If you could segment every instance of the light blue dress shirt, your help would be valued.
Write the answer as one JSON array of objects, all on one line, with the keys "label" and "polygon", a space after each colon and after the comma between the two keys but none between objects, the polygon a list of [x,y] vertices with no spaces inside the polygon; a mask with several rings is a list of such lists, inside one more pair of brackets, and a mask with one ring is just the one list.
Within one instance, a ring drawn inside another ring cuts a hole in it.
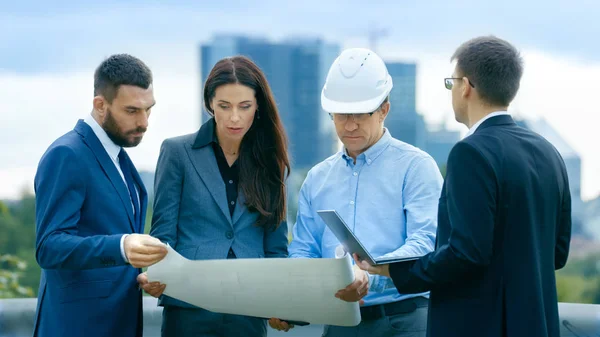
[{"label": "light blue dress shirt", "polygon": [[[293,230],[293,240],[289,247],[289,257],[330,258],[335,257],[335,249],[340,243],[316,212],[325,209],[335,209],[345,221],[372,256],[404,256],[423,255],[434,250],[437,225],[437,210],[442,184],[442,177],[434,160],[426,153],[410,145],[393,138],[385,128],[384,134],[378,142],[357,157],[356,163],[343,150],[323,161],[310,170],[302,186],[299,197],[297,220]],[[388,303],[426,294],[400,295],[390,278],[371,274],[369,293],[365,298],[365,306]]]}]

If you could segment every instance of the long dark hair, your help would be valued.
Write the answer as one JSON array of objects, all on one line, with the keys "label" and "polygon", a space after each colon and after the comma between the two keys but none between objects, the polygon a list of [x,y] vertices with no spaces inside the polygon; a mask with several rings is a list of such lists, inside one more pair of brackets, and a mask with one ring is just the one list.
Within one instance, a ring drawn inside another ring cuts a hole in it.
[{"label": "long dark hair", "polygon": [[212,68],[204,86],[204,104],[208,112],[214,116],[214,111],[210,108],[210,103],[214,97],[216,89],[222,85],[238,83],[254,90],[258,108],[252,126],[244,136],[240,146],[240,153],[238,158],[239,172],[239,185],[246,199],[246,205],[250,211],[258,211],[260,214],[257,225],[265,227],[274,225],[276,229],[286,218],[285,178],[290,175],[290,165],[287,148],[287,138],[272,92],[264,74],[258,66],[248,58],[243,56],[236,56],[222,59]]}]

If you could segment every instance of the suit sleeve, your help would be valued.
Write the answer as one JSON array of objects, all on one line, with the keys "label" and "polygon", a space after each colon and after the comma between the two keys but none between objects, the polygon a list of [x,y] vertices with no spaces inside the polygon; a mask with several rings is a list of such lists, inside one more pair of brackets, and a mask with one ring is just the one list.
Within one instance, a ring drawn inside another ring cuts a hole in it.
[{"label": "suit sleeve", "polygon": [[154,190],[155,190],[153,215],[150,235],[158,239],[174,248],[177,241],[177,230],[180,207],[184,181],[180,155],[175,142],[167,139],[162,144],[155,174]]},{"label": "suit sleeve", "polygon": [[436,250],[413,263],[399,263],[390,265],[390,273],[397,289],[402,293],[417,293],[441,287],[477,275],[491,262],[494,225],[494,217],[496,210],[496,176],[491,166],[479,151],[466,142],[460,142],[452,150],[449,156],[446,183],[446,195],[448,210],[448,215],[451,228],[448,242],[442,245]]},{"label": "suit sleeve", "polygon": [[564,189],[560,215],[557,223],[556,234],[555,259],[555,269],[557,270],[563,268],[567,261],[570,245],[572,221],[571,208],[571,200],[570,189],[566,169],[563,163],[563,174],[565,183],[562,189]]},{"label": "suit sleeve", "polygon": [[87,177],[87,171],[72,148],[65,146],[57,146],[49,149],[47,153],[41,159],[35,179],[36,205],[36,260],[43,269],[68,269],[77,270],[119,266],[127,264],[121,255],[120,246],[120,241],[123,234],[109,235],[98,235],[82,237],[78,235],[81,218],[81,210],[84,204],[86,193],[86,181],[94,177]]}]

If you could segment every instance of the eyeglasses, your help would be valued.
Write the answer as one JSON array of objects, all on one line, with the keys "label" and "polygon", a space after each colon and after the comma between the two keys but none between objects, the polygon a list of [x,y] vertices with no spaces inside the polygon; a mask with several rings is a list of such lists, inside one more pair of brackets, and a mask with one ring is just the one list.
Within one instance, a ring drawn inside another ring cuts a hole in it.
[{"label": "eyeglasses", "polygon": [[351,117],[352,115],[352,120],[357,124],[365,121],[375,113],[377,111],[372,111],[374,112],[366,113],[356,113],[352,114],[338,113],[329,113],[330,116],[333,121],[337,123],[346,123],[350,115]]},{"label": "eyeglasses", "polygon": [[[464,78],[444,78],[444,82],[445,86],[446,89],[450,90],[452,89],[454,84],[454,80],[461,80]],[[469,82],[470,86],[474,88],[474,84],[469,80]]]}]

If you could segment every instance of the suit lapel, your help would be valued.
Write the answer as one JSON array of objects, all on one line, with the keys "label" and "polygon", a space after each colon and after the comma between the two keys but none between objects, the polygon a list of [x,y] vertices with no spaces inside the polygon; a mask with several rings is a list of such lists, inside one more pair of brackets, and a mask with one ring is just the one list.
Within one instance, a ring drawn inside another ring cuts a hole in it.
[{"label": "suit lapel", "polygon": [[233,214],[232,223],[235,224],[239,219],[244,212],[245,208],[246,208],[245,203],[245,198],[244,194],[240,191],[238,193],[238,199],[235,206]]},{"label": "suit lapel", "polygon": [[195,169],[209,191],[225,217],[232,225],[232,220],[227,203],[226,188],[217,165],[216,158],[212,146],[205,146],[198,148],[193,148],[190,146],[186,146],[186,150]]},{"label": "suit lapel", "polygon": [[133,232],[135,232],[134,219],[133,211],[128,190],[115,165],[102,145],[100,141],[89,126],[81,120],[79,120],[74,130],[81,135],[83,140],[86,144],[93,152],[102,169],[109,179],[111,183],[117,192],[122,203],[126,210],[129,220],[130,226]]}]

